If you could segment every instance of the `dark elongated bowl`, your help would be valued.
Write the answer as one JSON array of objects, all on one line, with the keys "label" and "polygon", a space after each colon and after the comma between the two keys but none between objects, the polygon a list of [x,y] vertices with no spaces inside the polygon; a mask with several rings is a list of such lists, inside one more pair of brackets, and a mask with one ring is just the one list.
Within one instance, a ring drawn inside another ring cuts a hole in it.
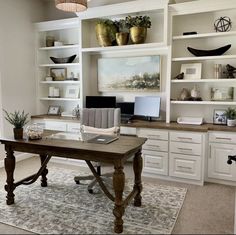
[{"label": "dark elongated bowl", "polygon": [[71,55],[73,56],[61,58],[51,57],[50,58],[55,64],[66,63],[72,63],[74,60],[76,56],[77,55]]},{"label": "dark elongated bowl", "polygon": [[216,49],[210,50],[202,50],[196,49],[189,47],[186,48],[194,55],[197,56],[216,56],[224,54],[229,48],[230,50],[231,44],[229,44],[227,45]]}]

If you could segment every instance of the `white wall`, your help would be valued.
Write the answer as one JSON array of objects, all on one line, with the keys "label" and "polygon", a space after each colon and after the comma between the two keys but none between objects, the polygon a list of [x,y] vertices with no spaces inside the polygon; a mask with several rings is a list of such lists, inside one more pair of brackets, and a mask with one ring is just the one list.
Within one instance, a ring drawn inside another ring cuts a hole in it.
[{"label": "white wall", "polygon": [[[1,129],[0,127],[1,134],[7,135],[12,134],[12,126],[4,120],[2,125],[1,118],[2,120],[2,108],[3,108],[11,112],[15,110],[24,110],[31,114],[35,113],[35,94],[36,90],[35,85],[34,71],[35,59],[34,34],[33,22],[41,21],[44,19],[43,2],[38,0],[0,0],[0,76],[1,87],[0,94],[0,121]],[[3,156],[1,153],[0,160]]]}]

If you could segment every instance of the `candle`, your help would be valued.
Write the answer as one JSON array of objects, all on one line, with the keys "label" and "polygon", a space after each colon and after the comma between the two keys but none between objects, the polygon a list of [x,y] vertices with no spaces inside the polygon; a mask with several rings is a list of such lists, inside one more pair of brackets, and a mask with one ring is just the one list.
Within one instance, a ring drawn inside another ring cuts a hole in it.
[{"label": "candle", "polygon": [[54,88],[54,97],[59,97],[59,88]]}]

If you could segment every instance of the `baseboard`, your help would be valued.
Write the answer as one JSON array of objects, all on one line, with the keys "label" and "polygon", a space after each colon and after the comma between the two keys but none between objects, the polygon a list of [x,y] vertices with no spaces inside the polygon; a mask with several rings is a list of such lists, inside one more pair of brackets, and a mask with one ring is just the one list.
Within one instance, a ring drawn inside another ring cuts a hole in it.
[{"label": "baseboard", "polygon": [[[15,156],[16,162],[22,161],[30,158],[34,156],[33,155],[28,153],[21,153],[19,154],[18,154]],[[4,159],[0,161],[0,168],[4,168]]]}]

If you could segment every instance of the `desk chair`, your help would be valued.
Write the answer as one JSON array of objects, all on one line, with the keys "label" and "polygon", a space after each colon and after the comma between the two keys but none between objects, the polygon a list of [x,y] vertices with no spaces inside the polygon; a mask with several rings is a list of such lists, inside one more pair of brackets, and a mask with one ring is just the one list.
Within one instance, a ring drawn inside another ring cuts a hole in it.
[{"label": "desk chair", "polygon": [[[118,134],[120,130],[120,109],[118,108],[84,108],[81,112],[81,131],[86,132],[88,132],[98,134],[109,134],[111,135]],[[97,182],[96,178],[92,175],[88,175],[90,176],[76,176],[74,179],[77,184],[80,184],[81,179],[82,180],[92,180],[90,184],[88,185],[88,189],[89,193],[93,193],[93,188]],[[100,163],[94,163],[93,161],[93,164],[96,168],[98,175],[100,175],[101,177],[101,167]],[[105,181],[111,181],[111,178],[107,178],[113,175],[111,174],[113,173],[107,173],[102,175],[102,178]]]}]

